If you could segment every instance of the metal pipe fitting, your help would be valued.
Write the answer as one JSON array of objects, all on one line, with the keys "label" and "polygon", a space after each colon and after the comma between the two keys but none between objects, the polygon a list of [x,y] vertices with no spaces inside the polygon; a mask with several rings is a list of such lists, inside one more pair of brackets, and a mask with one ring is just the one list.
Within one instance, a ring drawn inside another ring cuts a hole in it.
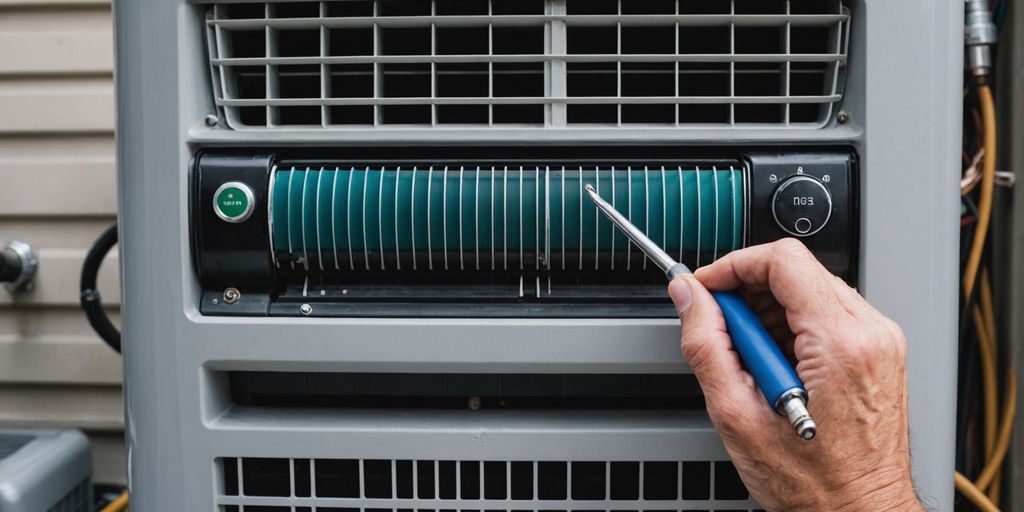
[{"label": "metal pipe fitting", "polygon": [[10,292],[23,292],[32,289],[34,275],[38,266],[38,258],[32,248],[28,243],[18,240],[9,240],[0,250],[0,280]]},{"label": "metal pipe fitting", "polygon": [[807,401],[807,394],[798,388],[787,392],[781,396],[776,404],[776,408],[777,412],[786,416],[799,436],[805,440],[812,440],[816,435],[817,428],[815,422],[810,415],[806,407]]},{"label": "metal pipe fitting", "polygon": [[991,46],[997,42],[998,36],[992,14],[985,0],[965,0],[965,38],[966,64],[972,75],[978,78],[985,77],[990,74],[992,66],[992,57]]}]

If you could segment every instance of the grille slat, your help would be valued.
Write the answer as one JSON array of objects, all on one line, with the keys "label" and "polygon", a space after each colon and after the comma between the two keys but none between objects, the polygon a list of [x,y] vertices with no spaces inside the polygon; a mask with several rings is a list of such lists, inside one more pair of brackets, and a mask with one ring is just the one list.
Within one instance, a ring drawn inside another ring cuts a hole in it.
[{"label": "grille slat", "polygon": [[530,125],[549,128],[596,125],[631,126],[641,125],[742,127],[746,126],[816,128],[827,126],[835,104],[842,100],[841,80],[847,61],[849,11],[840,0],[749,2],[739,0],[679,1],[530,1],[468,0],[463,2],[374,0],[370,1],[271,2],[256,4],[214,4],[206,20],[215,99],[231,129],[317,128],[324,129],[360,129],[400,125],[408,127]]}]

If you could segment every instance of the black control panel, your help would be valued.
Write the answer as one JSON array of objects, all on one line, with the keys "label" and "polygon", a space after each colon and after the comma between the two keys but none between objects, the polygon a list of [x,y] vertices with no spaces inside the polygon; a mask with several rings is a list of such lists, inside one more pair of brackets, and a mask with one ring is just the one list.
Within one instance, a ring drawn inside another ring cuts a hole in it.
[{"label": "black control panel", "polygon": [[856,159],[852,153],[753,153],[745,155],[751,170],[749,188],[751,196],[748,223],[749,244],[754,245],[788,237],[798,238],[807,245],[830,271],[853,283],[855,278],[857,247]]}]

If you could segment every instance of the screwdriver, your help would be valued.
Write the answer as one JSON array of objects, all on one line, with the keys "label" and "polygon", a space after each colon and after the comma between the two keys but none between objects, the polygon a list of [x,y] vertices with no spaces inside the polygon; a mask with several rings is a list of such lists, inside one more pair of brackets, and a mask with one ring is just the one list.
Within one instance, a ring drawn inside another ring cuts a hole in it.
[{"label": "screwdriver", "polygon": [[[733,346],[754,378],[772,410],[781,415],[786,416],[799,436],[806,441],[815,438],[817,426],[807,410],[808,396],[803,384],[781,351],[780,347],[767,331],[762,322],[738,292],[732,291],[711,291],[713,296],[721,309]],[[665,274],[670,281],[678,276],[692,273],[684,263],[677,262],[613,207],[599,196],[592,185],[586,185],[585,189],[599,210],[654,262]]]}]

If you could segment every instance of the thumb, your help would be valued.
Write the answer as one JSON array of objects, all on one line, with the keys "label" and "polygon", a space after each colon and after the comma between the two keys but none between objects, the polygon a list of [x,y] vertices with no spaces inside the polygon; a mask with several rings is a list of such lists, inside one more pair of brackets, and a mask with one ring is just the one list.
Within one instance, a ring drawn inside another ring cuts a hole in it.
[{"label": "thumb", "polygon": [[690,285],[684,277],[678,277],[669,282],[668,291],[674,303],[677,311],[681,318],[689,309],[692,303],[692,297]]}]

